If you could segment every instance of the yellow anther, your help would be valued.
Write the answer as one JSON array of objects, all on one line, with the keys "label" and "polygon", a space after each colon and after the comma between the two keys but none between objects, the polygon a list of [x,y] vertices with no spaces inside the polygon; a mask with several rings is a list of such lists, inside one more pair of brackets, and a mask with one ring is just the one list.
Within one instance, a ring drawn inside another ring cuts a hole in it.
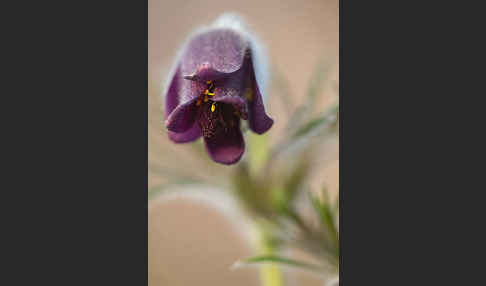
[{"label": "yellow anther", "polygon": [[208,92],[207,94],[211,96],[214,96],[215,94],[216,93],[212,93]]},{"label": "yellow anther", "polygon": [[211,106],[211,112],[214,112],[216,107],[215,104],[215,102],[213,102],[213,104]]},{"label": "yellow anther", "polygon": [[198,99],[196,103],[196,106],[200,106],[201,104],[201,99]]},{"label": "yellow anther", "polygon": [[210,84],[211,84],[212,81],[209,80],[205,83]]},{"label": "yellow anther", "polygon": [[208,97],[206,94],[204,97],[204,102],[208,102]]}]

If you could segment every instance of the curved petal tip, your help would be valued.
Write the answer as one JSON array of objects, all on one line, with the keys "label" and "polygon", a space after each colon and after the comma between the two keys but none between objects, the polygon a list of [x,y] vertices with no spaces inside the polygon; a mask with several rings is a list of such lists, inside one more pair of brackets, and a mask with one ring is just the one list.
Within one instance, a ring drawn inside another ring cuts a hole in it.
[{"label": "curved petal tip", "polygon": [[187,143],[192,142],[196,140],[201,137],[201,132],[200,128],[197,123],[195,123],[192,128],[191,128],[185,132],[181,133],[178,133],[170,131],[168,133],[169,139],[175,143]]},{"label": "curved petal tip", "polygon": [[176,107],[170,114],[165,122],[165,125],[169,131],[178,133],[182,133],[187,131],[192,128],[195,122],[196,113],[196,109],[195,102],[197,98],[196,98],[187,102]]},{"label": "curved petal tip", "polygon": [[225,132],[221,132],[212,137],[208,138],[204,138],[206,149],[212,160],[218,163],[229,165],[237,163],[241,158],[243,154],[245,149],[245,145],[244,141],[243,136],[239,127],[237,128],[233,128]]}]

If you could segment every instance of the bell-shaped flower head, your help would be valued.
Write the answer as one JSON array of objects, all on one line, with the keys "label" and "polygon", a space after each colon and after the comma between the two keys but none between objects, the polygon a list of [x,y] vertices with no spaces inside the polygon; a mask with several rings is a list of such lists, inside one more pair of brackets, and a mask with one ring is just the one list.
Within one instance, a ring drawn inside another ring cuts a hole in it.
[{"label": "bell-shaped flower head", "polygon": [[178,57],[171,73],[165,94],[165,124],[169,132],[169,138],[176,143],[192,142],[202,136],[208,153],[215,162],[226,164],[233,164],[239,161],[245,150],[245,143],[240,127],[240,120],[248,120],[249,130],[261,135],[272,127],[274,121],[266,114],[263,98],[266,86],[266,79],[267,73],[262,48],[254,36],[249,33],[237,16],[226,14],[217,19],[215,23],[194,33],[183,47]]}]

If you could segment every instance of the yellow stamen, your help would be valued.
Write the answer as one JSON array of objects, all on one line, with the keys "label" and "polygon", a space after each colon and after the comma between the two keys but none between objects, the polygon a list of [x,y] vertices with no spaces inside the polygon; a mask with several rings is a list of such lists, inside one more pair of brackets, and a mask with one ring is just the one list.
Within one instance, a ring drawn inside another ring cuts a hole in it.
[{"label": "yellow stamen", "polygon": [[214,96],[215,94],[216,93],[212,93],[208,92],[207,94],[211,96]]},{"label": "yellow stamen", "polygon": [[211,112],[214,112],[216,107],[215,104],[215,102],[213,102],[213,104],[211,106]]},{"label": "yellow stamen", "polygon": [[207,83],[207,84],[211,84],[212,81],[208,80]]},{"label": "yellow stamen", "polygon": [[207,89],[204,91],[204,95],[207,95],[209,92],[209,90]]},{"label": "yellow stamen", "polygon": [[206,94],[204,97],[204,102],[208,102],[208,97]]}]

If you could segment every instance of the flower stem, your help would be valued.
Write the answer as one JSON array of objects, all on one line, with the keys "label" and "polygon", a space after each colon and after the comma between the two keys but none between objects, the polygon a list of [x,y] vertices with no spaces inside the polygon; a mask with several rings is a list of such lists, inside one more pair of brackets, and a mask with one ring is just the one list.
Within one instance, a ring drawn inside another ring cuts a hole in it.
[{"label": "flower stem", "polygon": [[[260,269],[260,277],[262,286],[284,286],[283,281],[281,273],[279,266],[274,263],[262,265]],[[268,240],[266,236],[262,230],[261,247],[259,252],[265,255],[275,255],[276,251],[275,247],[272,242]]]}]

